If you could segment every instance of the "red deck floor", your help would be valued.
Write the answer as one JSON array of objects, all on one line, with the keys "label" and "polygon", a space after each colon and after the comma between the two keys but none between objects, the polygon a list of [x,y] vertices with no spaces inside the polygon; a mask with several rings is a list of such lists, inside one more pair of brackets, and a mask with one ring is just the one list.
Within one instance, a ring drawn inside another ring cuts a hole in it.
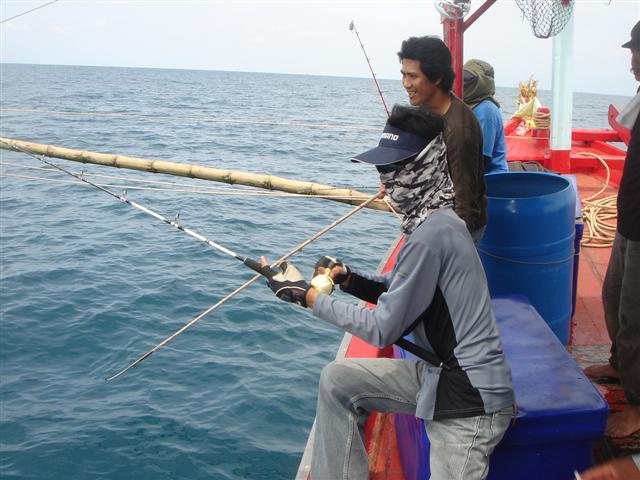
[{"label": "red deck floor", "polygon": [[[602,284],[606,271],[611,251],[611,248],[604,248],[582,247],[580,251],[578,274],[578,281],[576,301],[576,309],[571,326],[571,337],[570,344],[575,346],[598,345],[610,345],[610,341],[608,336],[604,319],[601,296]],[[602,187],[603,183],[598,177],[584,174],[576,174],[580,198],[585,199],[597,193]],[[606,196],[616,194],[616,189],[610,187],[601,195]]]}]

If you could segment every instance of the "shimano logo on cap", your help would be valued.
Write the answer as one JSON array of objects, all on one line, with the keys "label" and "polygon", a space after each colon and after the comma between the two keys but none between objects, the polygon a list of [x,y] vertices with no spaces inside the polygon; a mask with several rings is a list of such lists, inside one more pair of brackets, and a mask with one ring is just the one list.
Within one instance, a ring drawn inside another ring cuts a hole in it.
[{"label": "shimano logo on cap", "polygon": [[386,132],[382,134],[381,139],[391,140],[392,141],[396,141],[399,139],[399,135],[395,134],[387,133]]}]

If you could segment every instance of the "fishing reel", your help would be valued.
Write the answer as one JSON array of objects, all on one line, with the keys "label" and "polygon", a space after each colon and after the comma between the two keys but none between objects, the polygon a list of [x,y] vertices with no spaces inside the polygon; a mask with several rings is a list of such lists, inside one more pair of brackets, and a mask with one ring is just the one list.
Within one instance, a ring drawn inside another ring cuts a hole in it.
[{"label": "fishing reel", "polygon": [[323,272],[319,273],[312,278],[310,285],[321,293],[329,295],[333,292],[335,284],[333,280],[330,276],[331,269],[325,268]]}]

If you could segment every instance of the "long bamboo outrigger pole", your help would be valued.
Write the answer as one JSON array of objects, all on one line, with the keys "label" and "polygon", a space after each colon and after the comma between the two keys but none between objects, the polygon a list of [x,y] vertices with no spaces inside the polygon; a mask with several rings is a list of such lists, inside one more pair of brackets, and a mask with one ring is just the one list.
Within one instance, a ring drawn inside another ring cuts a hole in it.
[{"label": "long bamboo outrigger pole", "polygon": [[[315,183],[288,179],[270,175],[221,169],[156,160],[151,160],[127,156],[84,151],[0,137],[0,148],[13,151],[18,150],[44,156],[84,163],[185,177],[231,184],[235,184],[304,195],[319,196],[335,201],[355,205],[361,204],[368,199],[370,195],[351,189],[343,189]],[[391,211],[387,204],[380,199],[367,204],[366,208],[384,211]]]}]

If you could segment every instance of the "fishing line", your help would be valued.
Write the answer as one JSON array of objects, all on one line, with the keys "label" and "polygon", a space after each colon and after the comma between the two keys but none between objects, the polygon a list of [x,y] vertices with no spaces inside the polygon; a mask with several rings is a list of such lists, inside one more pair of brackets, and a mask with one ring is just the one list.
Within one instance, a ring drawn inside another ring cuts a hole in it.
[{"label": "fishing line", "polygon": [[[172,188],[106,183],[101,183],[97,185],[107,188],[116,188],[139,191],[178,193],[191,193],[191,194],[247,197],[251,196],[260,197],[291,198],[303,199],[358,200],[360,197],[350,196],[322,195],[310,195],[280,192],[269,192],[251,191],[240,189],[209,189],[205,187],[191,186],[186,185],[187,188],[178,188],[178,186]],[[17,178],[42,182],[72,185],[84,185],[75,180],[65,180],[48,178],[40,176],[17,174],[1,172],[0,177]],[[377,187],[360,187],[360,188],[372,190]],[[127,179],[132,182],[140,181],[144,183],[144,180]],[[361,197],[363,201],[366,197]],[[389,208],[393,208],[388,204]]]},{"label": "fishing line", "polygon": [[161,221],[217,250],[235,258],[256,272],[261,272],[262,267],[259,262],[248,257],[244,257],[214,241],[211,240],[179,223],[179,214],[177,214],[173,220],[169,219],[158,213],[144,206],[126,198],[126,190],[121,196],[108,189],[88,180],[83,176],[70,171],[47,160],[43,156],[39,157],[17,147],[17,146],[3,142],[16,150],[26,154],[66,174],[71,176],[84,183],[90,185],[103,192]]},{"label": "fishing line", "polygon": [[383,106],[388,118],[390,115],[384,97],[375,74],[372,68],[371,64],[357,30],[355,27],[354,21],[352,20],[349,25],[349,30],[354,32],[360,45],[368,65],[372,75],[375,84],[381,99]]},{"label": "fishing line", "polygon": [[[194,193],[201,193],[213,195],[266,196],[313,198],[334,199],[343,199],[350,200],[355,196],[321,195],[308,195],[275,191],[261,191],[254,189],[234,187],[235,186],[217,187],[206,186],[180,182],[161,181],[123,176],[116,176],[96,174],[89,174],[85,172],[82,177],[89,177],[146,184],[145,186],[99,183],[103,187],[128,189],[133,190],[145,190],[163,192]],[[40,176],[32,176],[2,172],[0,176],[30,179],[55,183],[78,184],[76,180],[62,180],[52,179]],[[40,171],[41,172],[54,172],[55,169],[0,161],[0,167]],[[378,187],[361,185],[348,188],[367,190],[377,189]],[[172,188],[153,187],[148,185],[168,186]],[[330,189],[340,190],[346,187],[331,187]]]},{"label": "fishing line", "polygon": [[[262,267],[259,262],[247,257],[243,257],[228,249],[179,224],[177,220],[170,220],[155,212],[122,196],[116,194],[82,177],[44,159],[44,155],[39,157],[8,142],[0,140],[12,149],[26,154],[66,174],[70,175],[84,183],[88,184],[131,206],[144,212],[222,252],[234,257],[258,273],[239,287],[189,322],[120,371],[106,378],[107,381],[113,380],[139,364],[152,354],[242,291],[257,280],[262,277]],[[332,223],[326,226],[293,249],[272,264],[270,268],[275,268],[318,238],[356,213],[364,208],[379,197],[379,193],[376,193]]]},{"label": "fishing line", "polygon": [[93,116],[98,117],[121,118],[128,120],[161,120],[194,121],[247,125],[270,126],[277,126],[299,128],[322,129],[335,129],[357,131],[379,131],[378,127],[371,127],[358,125],[340,124],[319,124],[287,122],[282,122],[266,120],[247,120],[228,118],[219,118],[203,115],[163,115],[135,114],[115,112],[94,112],[62,111],[42,109],[33,109],[6,107],[1,107],[0,112],[34,113],[71,116]]}]

